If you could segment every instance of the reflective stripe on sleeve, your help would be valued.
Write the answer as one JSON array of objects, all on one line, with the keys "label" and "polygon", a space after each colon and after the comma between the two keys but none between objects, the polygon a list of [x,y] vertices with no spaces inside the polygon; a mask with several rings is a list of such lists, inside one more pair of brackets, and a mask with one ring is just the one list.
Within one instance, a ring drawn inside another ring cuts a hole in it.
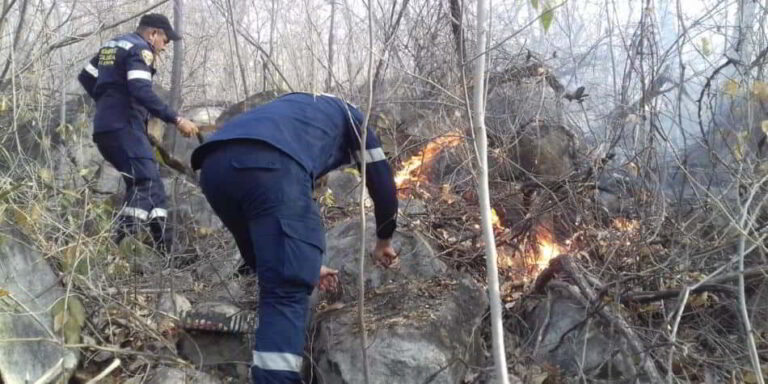
[{"label": "reflective stripe on sleeve", "polygon": [[129,70],[127,73],[127,79],[129,80],[140,79],[150,81],[152,80],[152,76],[150,72],[149,71],[141,70]]},{"label": "reflective stripe on sleeve", "polygon": [[[365,151],[365,163],[371,163],[386,160],[386,157],[381,147],[376,147],[378,148],[369,149]],[[356,151],[356,157],[359,163],[361,160],[360,151]]]},{"label": "reflective stripe on sleeve", "polygon": [[84,69],[87,73],[91,74],[93,77],[97,78],[98,76],[98,69],[90,63],[88,63]]}]

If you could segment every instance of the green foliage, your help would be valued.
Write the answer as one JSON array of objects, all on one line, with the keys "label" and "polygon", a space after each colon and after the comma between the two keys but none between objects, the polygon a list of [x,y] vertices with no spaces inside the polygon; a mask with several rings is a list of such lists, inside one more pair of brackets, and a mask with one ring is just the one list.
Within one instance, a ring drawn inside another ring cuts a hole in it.
[{"label": "green foliage", "polygon": [[554,10],[550,9],[546,9],[542,14],[540,20],[542,26],[545,32],[549,29],[554,19]]},{"label": "green foliage", "polygon": [[54,332],[62,336],[67,344],[76,344],[80,342],[82,326],[85,324],[86,316],[85,308],[82,303],[77,297],[70,296],[68,297],[59,299],[52,308],[52,313],[54,320]]},{"label": "green foliage", "polygon": [[16,183],[14,185],[0,189],[0,202],[7,202],[7,200],[13,192],[19,189],[22,185],[22,183]]},{"label": "green foliage", "polygon": [[530,0],[532,7],[537,10],[541,10],[541,13],[539,17],[540,24],[545,32],[549,30],[554,20],[554,9],[551,2],[553,0]]},{"label": "green foliage", "polygon": [[704,56],[709,56],[711,53],[711,45],[709,39],[705,37],[701,37],[701,51]]}]

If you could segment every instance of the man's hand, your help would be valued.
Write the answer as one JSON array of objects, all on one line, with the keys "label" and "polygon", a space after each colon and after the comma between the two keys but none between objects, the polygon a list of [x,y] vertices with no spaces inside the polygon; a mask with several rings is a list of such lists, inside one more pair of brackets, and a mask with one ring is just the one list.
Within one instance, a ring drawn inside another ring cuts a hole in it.
[{"label": "man's hand", "polygon": [[388,268],[396,264],[397,264],[397,255],[394,249],[391,245],[391,241],[388,239],[378,239],[375,248],[373,252],[374,263],[379,266],[386,268]]},{"label": "man's hand", "polygon": [[198,127],[191,121],[183,117],[179,117],[176,122],[176,126],[181,133],[185,137],[190,137],[198,133]]},{"label": "man's hand", "polygon": [[316,287],[322,291],[335,291],[339,283],[338,275],[338,271],[324,266],[321,266],[319,279],[316,285]]}]

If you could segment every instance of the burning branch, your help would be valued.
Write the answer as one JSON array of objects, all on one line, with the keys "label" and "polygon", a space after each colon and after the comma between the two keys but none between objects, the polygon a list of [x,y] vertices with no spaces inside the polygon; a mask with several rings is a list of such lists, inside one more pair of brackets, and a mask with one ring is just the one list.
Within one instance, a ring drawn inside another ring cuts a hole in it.
[{"label": "burning branch", "polygon": [[427,173],[437,155],[447,148],[453,147],[461,143],[463,136],[457,132],[453,132],[436,138],[428,143],[424,149],[417,154],[412,156],[402,164],[400,170],[396,172],[394,179],[398,190],[398,198],[404,198],[408,197],[408,193],[417,187],[422,183],[427,181]]}]

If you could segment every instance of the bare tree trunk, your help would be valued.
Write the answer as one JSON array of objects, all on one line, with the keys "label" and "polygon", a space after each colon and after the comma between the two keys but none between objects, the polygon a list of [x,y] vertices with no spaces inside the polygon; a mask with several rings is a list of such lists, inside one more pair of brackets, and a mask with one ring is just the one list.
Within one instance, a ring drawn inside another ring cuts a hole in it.
[{"label": "bare tree trunk", "polygon": [[[29,1],[27,0],[22,0],[20,6],[19,17],[19,21],[16,28],[11,49],[12,51],[16,49],[18,44],[20,40],[21,33],[23,29],[26,13],[27,8]],[[4,80],[11,65],[12,59],[10,55],[3,69],[2,74],[0,74],[0,81]],[[13,60],[17,59],[14,56]]]},{"label": "bare tree trunk", "polygon": [[[740,75],[745,88],[749,87],[753,80],[749,64],[752,60],[753,42],[751,41],[752,29],[755,21],[757,10],[757,2],[750,0],[740,0],[738,5],[737,24],[738,29],[735,34],[735,39],[731,43],[730,58],[739,58],[732,68],[735,73]],[[738,270],[739,274],[738,285],[738,298],[741,317],[747,343],[747,350],[757,383],[765,384],[761,363],[754,336],[755,331],[751,324],[749,311],[747,303],[744,274],[746,251],[746,237],[743,233],[739,238],[738,250],[739,254]],[[749,216],[759,216],[761,209],[760,205],[751,213],[749,207],[751,202],[747,201],[743,208],[743,215],[740,226],[745,233],[751,231],[754,225],[754,218]],[[747,104],[747,113],[744,130],[747,135],[755,124],[755,118],[753,108],[748,98]]]},{"label": "bare tree trunk", "polygon": [[492,348],[497,380],[502,384],[509,383],[507,368],[502,325],[501,303],[498,277],[497,254],[491,220],[491,213],[488,174],[487,149],[487,138],[485,124],[485,80],[486,46],[488,15],[486,9],[487,0],[477,0],[477,34],[478,38],[476,48],[479,54],[475,60],[474,81],[474,110],[475,140],[479,166],[478,194],[486,256],[487,280],[491,316],[492,338],[493,343]]},{"label": "bare tree trunk", "polygon": [[272,81],[272,88],[282,88],[275,85],[274,77],[270,74],[268,62],[271,60],[274,50],[274,40],[275,24],[277,8],[276,0],[272,0],[271,3],[272,7],[270,15],[269,49],[268,52],[264,60],[262,69],[263,73],[263,85],[262,90],[265,91],[267,90],[267,80],[268,74]]},{"label": "bare tree trunk", "polygon": [[334,53],[335,37],[334,31],[335,27],[336,0],[330,0],[331,8],[330,25],[329,29],[328,44],[328,72],[325,87],[325,91],[331,91],[333,80]]},{"label": "bare tree trunk", "polygon": [[[359,293],[358,306],[358,318],[360,329],[361,355],[362,353],[364,382],[366,384],[370,384],[369,369],[369,365],[367,353],[368,344],[367,341],[367,332],[365,326],[365,316],[364,312],[365,308],[364,300],[365,290],[365,260],[367,255],[366,238],[366,230],[365,191],[362,187],[360,190],[359,203],[361,215],[361,246],[359,260],[359,264],[358,289]],[[372,5],[369,1],[367,5],[368,25],[368,41],[369,47],[367,59],[368,73],[367,83],[368,103],[363,124],[361,128],[360,143],[361,180],[365,184],[367,168],[367,163],[365,154],[367,139],[367,126],[369,122],[373,101],[374,78],[373,77],[373,32]]]},{"label": "bare tree trunk", "polygon": [[233,44],[235,49],[235,52],[241,76],[242,85],[244,93],[244,97],[247,98],[249,94],[245,69],[240,52],[239,47],[237,36],[237,27],[234,21],[234,12],[231,0],[226,0],[226,3],[228,11],[229,20],[231,25],[232,31]]},{"label": "bare tree trunk", "polygon": [[[182,89],[184,54],[184,47],[183,40],[178,40],[173,43],[173,57],[171,77],[170,100],[169,105],[178,112],[182,105],[181,95]],[[174,20],[174,28],[178,34],[182,34],[184,29],[183,24],[184,0],[174,0],[173,6]],[[177,131],[173,125],[168,124],[164,133],[163,141],[172,152],[175,153],[178,135]]]},{"label": "bare tree trunk", "polygon": [[463,12],[461,0],[450,0],[451,27],[454,38],[454,48],[458,58],[459,65],[463,65],[466,56],[464,44],[463,27]]}]

